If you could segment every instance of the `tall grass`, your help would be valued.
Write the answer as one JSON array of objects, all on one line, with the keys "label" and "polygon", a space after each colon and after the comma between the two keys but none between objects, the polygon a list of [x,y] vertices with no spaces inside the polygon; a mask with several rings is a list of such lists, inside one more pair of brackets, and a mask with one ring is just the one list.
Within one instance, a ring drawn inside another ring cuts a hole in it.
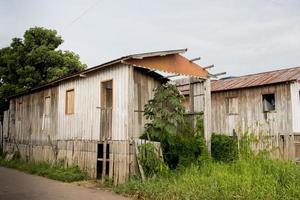
[{"label": "tall grass", "polygon": [[66,167],[60,164],[54,164],[52,165],[48,163],[44,162],[26,162],[15,158],[9,161],[7,161],[0,157],[0,166],[8,167],[11,168],[26,172],[28,173],[46,177],[52,179],[61,181],[66,182],[71,182],[83,180],[87,178],[86,174],[80,170],[78,166],[74,166]]},{"label": "tall grass", "polygon": [[142,182],[139,180],[132,180],[114,189],[118,193],[130,195],[137,198],[148,199],[169,199],[173,200],[186,199],[249,199],[300,199],[300,168],[296,164],[286,161],[272,160],[263,156],[257,156],[250,159],[244,159],[229,163],[206,162],[201,165],[194,165],[188,168],[183,169],[180,171],[170,172],[169,176],[158,177]]}]

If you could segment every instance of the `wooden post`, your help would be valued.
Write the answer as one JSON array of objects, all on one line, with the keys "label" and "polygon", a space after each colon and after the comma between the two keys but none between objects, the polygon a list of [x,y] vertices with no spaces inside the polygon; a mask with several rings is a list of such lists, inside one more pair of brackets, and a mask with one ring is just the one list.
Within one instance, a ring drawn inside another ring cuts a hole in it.
[{"label": "wooden post", "polygon": [[207,148],[208,148],[208,152],[211,153],[211,119],[211,82],[209,78],[204,81],[204,134],[206,142]]},{"label": "wooden post", "polygon": [[137,161],[141,176],[143,182],[146,178],[145,177],[145,174],[142,166],[138,158],[139,154],[138,143],[136,139],[134,146],[135,144],[135,149],[136,157]]},{"label": "wooden post", "polygon": [[189,99],[189,107],[190,113],[193,113],[194,111],[194,90],[192,82],[193,84],[193,78],[190,77],[189,80],[189,92],[190,90]]},{"label": "wooden post", "polygon": [[[4,151],[3,148],[3,141],[4,143],[3,134],[3,127],[1,121],[0,124],[0,133],[1,141],[1,145],[0,146],[2,151]],[[2,153],[4,152],[0,152],[1,153]]]},{"label": "wooden post", "polygon": [[103,156],[102,163],[103,161],[102,166],[102,183],[106,182],[105,181],[106,171],[106,156],[107,146],[107,142],[108,141],[104,140],[103,145]]},{"label": "wooden post", "polygon": [[191,115],[190,116],[190,120],[192,120],[192,128],[194,129],[196,128],[196,124],[197,120],[196,121],[197,116],[192,113],[195,113],[195,91],[194,87],[195,83],[194,82],[196,81],[195,78],[191,77],[189,79],[189,92],[190,90],[189,97],[189,113],[193,114]]}]

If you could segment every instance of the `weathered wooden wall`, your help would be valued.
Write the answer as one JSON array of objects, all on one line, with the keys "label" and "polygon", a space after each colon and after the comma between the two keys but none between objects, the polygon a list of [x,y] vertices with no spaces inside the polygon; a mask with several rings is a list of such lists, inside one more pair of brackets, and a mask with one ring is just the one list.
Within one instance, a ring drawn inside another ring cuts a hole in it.
[{"label": "weathered wooden wall", "polygon": [[142,135],[144,130],[144,126],[147,121],[145,117],[144,116],[144,107],[148,102],[148,101],[154,97],[154,89],[158,87],[161,84],[160,81],[156,80],[152,77],[145,74],[136,69],[134,71],[134,111],[133,115],[134,121],[133,138],[137,138]]},{"label": "weathered wooden wall", "polygon": [[[66,166],[71,165],[77,165],[87,172],[89,176],[94,177],[96,173],[97,141],[71,140],[57,140],[58,136],[58,87],[53,87],[12,99],[10,102],[9,110],[4,112],[4,131],[5,141],[4,150],[10,152],[19,151],[23,160],[44,161],[52,163],[57,162],[63,162]],[[50,101],[46,103],[46,98],[50,98]]]},{"label": "weathered wooden wall", "polygon": [[293,122],[292,120],[293,126],[293,132],[295,132],[300,133],[300,82],[295,82],[291,84],[291,96],[292,112],[292,116]]},{"label": "weathered wooden wall", "polygon": [[[4,140],[3,135],[3,126],[1,122],[0,123],[0,151],[3,150],[3,138]],[[0,153],[2,153],[1,151]]]},{"label": "weathered wooden wall", "polygon": [[[9,111],[5,112],[4,120],[5,128],[5,136],[9,136],[8,139],[10,141],[18,141],[18,143],[26,144],[33,143],[37,144],[46,142],[50,139],[55,139],[57,134],[57,113],[58,91],[58,87],[52,87],[52,88],[26,95],[10,100],[10,104]],[[50,96],[50,111],[49,115],[45,115],[45,98]]]},{"label": "weathered wooden wall", "polygon": [[210,79],[203,80],[194,78],[190,78],[189,81],[189,95],[190,93],[189,102],[189,112],[191,115],[193,119],[195,126],[196,124],[196,118],[199,113],[203,113],[204,125],[204,135],[207,147],[209,152],[211,151],[211,136],[212,132],[211,125],[211,84]]},{"label": "weathered wooden wall", "polygon": [[[226,133],[232,135],[233,133],[233,129],[237,129],[239,127],[243,124],[247,127],[249,127],[257,123],[262,123],[267,122],[272,125],[272,132],[275,134],[285,134],[293,132],[292,127],[291,99],[290,87],[289,84],[279,84],[275,85],[265,86],[246,89],[233,90],[221,92],[212,92],[212,126],[213,132],[220,133]],[[276,109],[277,110],[267,113],[267,120],[265,120],[265,114],[263,110],[262,94],[267,94],[270,93],[275,93]],[[227,111],[227,99],[233,97],[237,98],[238,102],[238,114],[229,114]]]},{"label": "weathered wooden wall", "polygon": [[[221,133],[231,135],[235,133],[239,135],[247,133],[257,135],[257,137],[262,139],[261,135],[268,136],[270,140],[266,143],[270,143],[274,147],[278,148],[277,155],[284,158],[292,158],[294,154],[294,144],[292,136],[293,132],[291,98],[291,94],[290,85],[285,83],[279,84],[245,89],[241,89],[218,92],[212,92],[212,131],[216,133]],[[262,94],[268,94],[273,92],[275,96],[276,107],[275,111],[271,111],[266,113],[263,112],[263,107]],[[228,98],[237,98],[237,113],[228,113]],[[259,147],[263,147],[263,141],[256,146]]]},{"label": "weathered wooden wall", "polygon": [[9,120],[10,112],[11,111],[7,110],[5,112],[4,110],[3,123],[3,139],[8,137],[9,133]]},{"label": "weathered wooden wall", "polygon": [[[97,107],[101,106],[100,101],[100,94],[101,82],[111,80],[113,81],[112,131],[112,140],[128,140],[128,111],[129,97],[128,92],[130,67],[120,64],[118,65],[109,67],[96,72],[87,74],[85,78],[76,79],[60,83],[58,90],[59,97],[58,106],[58,130],[57,139],[62,140],[76,139],[96,140],[100,140],[101,136],[100,129],[100,123],[101,109],[97,108]],[[75,109],[74,114],[68,115],[65,114],[65,100],[66,91],[74,88],[75,94]]]},{"label": "weathered wooden wall", "polygon": [[200,112],[204,112],[205,108],[205,89],[204,80],[194,79],[196,78],[190,78],[190,94],[189,101],[190,99],[189,108],[190,106],[189,110],[192,112],[198,113]]},{"label": "weathered wooden wall", "polygon": [[53,141],[47,144],[36,144],[32,143],[28,144],[16,143],[18,142],[5,143],[4,150],[8,152],[12,152],[19,151],[22,159],[30,161],[42,161],[52,163],[62,163],[66,166],[77,165],[83,170],[91,177],[96,177],[97,169],[96,170],[97,150],[98,141],[74,140],[65,140],[61,141]]}]

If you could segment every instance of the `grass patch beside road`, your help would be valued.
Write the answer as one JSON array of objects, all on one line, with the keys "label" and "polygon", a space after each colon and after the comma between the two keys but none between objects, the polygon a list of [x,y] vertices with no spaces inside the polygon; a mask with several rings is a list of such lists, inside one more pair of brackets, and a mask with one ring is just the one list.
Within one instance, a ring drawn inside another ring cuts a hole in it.
[{"label": "grass patch beside road", "polygon": [[1,157],[0,158],[0,166],[16,169],[27,173],[41,176],[56,180],[62,181],[65,182],[70,182],[79,181],[87,179],[87,177],[85,173],[78,168],[80,167],[76,166],[64,167],[63,165],[59,164],[54,164],[52,165],[48,163],[44,162],[27,162],[14,158],[12,160],[8,161]]},{"label": "grass patch beside road", "polygon": [[275,160],[262,157],[258,157],[249,159],[240,160],[230,163],[215,162],[211,161],[200,165],[196,165],[176,171],[172,172],[168,175],[154,178],[150,178],[144,182],[140,180],[132,180],[116,188],[115,192],[129,195],[138,199],[165,200],[169,199],[173,200],[188,199],[192,200],[201,199],[250,199],[259,199],[263,200],[267,199],[271,200],[276,199],[300,199],[300,167],[291,162]]}]

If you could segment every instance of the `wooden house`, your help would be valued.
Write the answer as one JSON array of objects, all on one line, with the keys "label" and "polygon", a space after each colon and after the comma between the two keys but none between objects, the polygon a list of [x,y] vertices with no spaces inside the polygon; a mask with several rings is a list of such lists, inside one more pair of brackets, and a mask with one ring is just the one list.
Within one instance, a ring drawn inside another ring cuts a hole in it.
[{"label": "wooden house", "polygon": [[[93,178],[108,176],[114,179],[115,183],[122,183],[128,175],[133,174],[137,169],[134,140],[142,134],[145,121],[143,114],[144,105],[153,97],[153,89],[168,80],[158,72],[163,72],[194,77],[200,85],[206,82],[208,73],[201,67],[181,55],[186,49],[155,52],[125,56],[103,64],[93,67],[72,75],[66,76],[36,88],[31,89],[24,93],[9,97],[9,109],[4,112],[2,139],[4,151],[19,151],[22,159],[52,162],[60,162],[66,165],[77,165],[85,171]],[[209,99],[210,93],[207,93]]]},{"label": "wooden house", "polygon": [[[294,159],[300,157],[299,135],[300,133],[300,67],[285,69],[224,79],[211,81],[211,101],[212,113],[211,122],[212,132],[241,136],[247,134],[254,134],[258,142],[253,146],[259,149],[268,148],[273,151],[276,157]],[[179,88],[186,96],[188,102],[189,96],[189,88],[181,81],[178,81]]]}]

